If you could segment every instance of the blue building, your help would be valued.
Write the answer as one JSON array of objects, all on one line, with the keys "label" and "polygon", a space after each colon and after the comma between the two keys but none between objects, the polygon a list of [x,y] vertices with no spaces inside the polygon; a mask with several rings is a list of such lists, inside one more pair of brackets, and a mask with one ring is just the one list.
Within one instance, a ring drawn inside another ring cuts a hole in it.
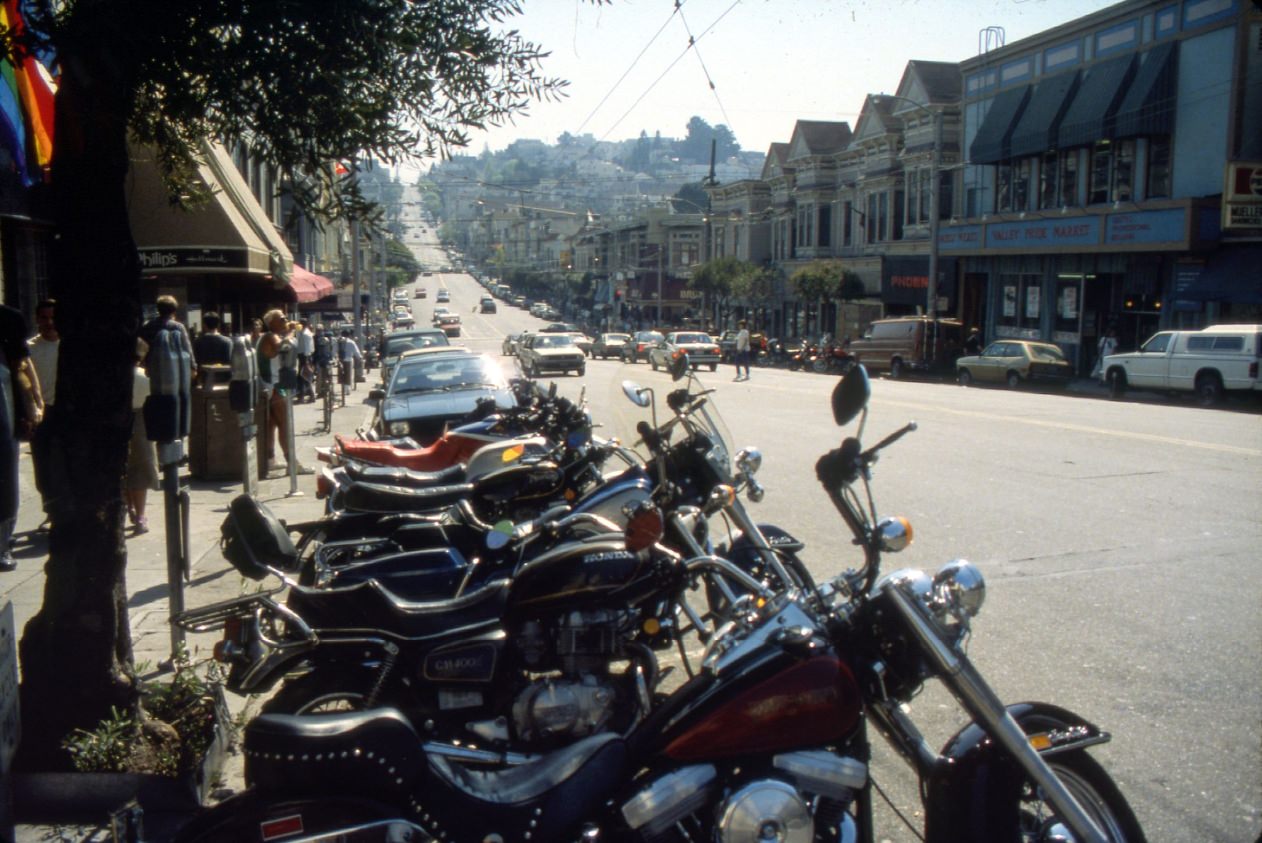
[{"label": "blue building", "polygon": [[950,309],[968,323],[983,326],[986,337],[1024,337],[1058,342],[1085,373],[1093,365],[1097,337],[1110,326],[1118,328],[1123,348],[1135,345],[1160,327],[1194,327],[1224,321],[1262,322],[1262,7],[1247,0],[1138,0],[1122,3],[1029,38],[991,50],[961,64],[964,161],[957,178],[952,218],[938,232],[941,273],[957,292]]}]

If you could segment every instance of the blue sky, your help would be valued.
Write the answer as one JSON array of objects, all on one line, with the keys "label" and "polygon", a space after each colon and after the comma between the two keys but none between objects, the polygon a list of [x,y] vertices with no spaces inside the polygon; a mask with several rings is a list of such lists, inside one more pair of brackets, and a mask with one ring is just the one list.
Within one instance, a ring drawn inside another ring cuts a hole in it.
[{"label": "blue sky", "polygon": [[[674,0],[615,0],[599,7],[586,0],[523,0],[523,14],[509,20],[509,27],[553,53],[544,63],[545,74],[570,79],[569,96],[558,103],[538,103],[514,124],[473,136],[469,152],[502,148],[518,138],[536,138],[552,143],[563,132],[589,132],[599,139],[618,140],[638,136],[641,130],[682,137],[688,118],[697,114],[712,125],[728,124],[743,149],[763,152],[772,141],[787,141],[797,119],[849,121],[853,125],[866,93],[894,92],[908,60],[962,61],[978,54],[986,27],[1002,27],[1008,44],[1114,4],[1103,0],[755,0],[687,0],[674,12]],[[687,50],[690,34],[696,49]]]}]

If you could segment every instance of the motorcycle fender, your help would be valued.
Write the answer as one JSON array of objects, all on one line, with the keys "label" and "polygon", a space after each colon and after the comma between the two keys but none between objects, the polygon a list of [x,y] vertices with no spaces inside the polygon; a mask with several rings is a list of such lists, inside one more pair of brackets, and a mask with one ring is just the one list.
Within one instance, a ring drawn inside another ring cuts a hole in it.
[{"label": "motorcycle fender", "polygon": [[[938,762],[930,773],[925,788],[925,843],[945,843],[949,841],[980,841],[990,839],[997,829],[1016,828],[1017,793],[1024,778],[1015,761],[976,723],[970,723],[949,740],[941,752]],[[1007,706],[1008,711],[1044,756],[1080,749],[1109,741],[1110,735],[1077,714],[1049,703],[1025,702]]]},{"label": "motorcycle fender", "polygon": [[274,653],[250,665],[235,664],[231,666],[225,686],[234,693],[242,695],[269,693],[284,680],[310,673],[315,670],[336,670],[351,675],[358,670],[376,674],[386,655],[379,643],[359,640],[352,642],[322,641],[319,650],[303,647],[283,653]]}]

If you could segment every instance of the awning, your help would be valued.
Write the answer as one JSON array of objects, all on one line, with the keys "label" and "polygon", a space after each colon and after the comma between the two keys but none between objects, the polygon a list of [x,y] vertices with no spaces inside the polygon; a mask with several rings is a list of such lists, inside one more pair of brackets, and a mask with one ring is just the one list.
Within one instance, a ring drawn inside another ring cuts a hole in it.
[{"label": "awning", "polygon": [[1133,55],[1125,55],[1091,67],[1060,122],[1057,147],[1062,148],[1090,145],[1097,141],[1114,137],[1114,117],[1133,75],[1135,61]]},{"label": "awning", "polygon": [[1010,157],[1017,158],[1041,154],[1048,150],[1057,148],[1057,136],[1060,123],[1077,89],[1080,75],[1077,70],[1041,80],[1037,85],[1024,112],[1012,132],[1010,144]]},{"label": "awning", "polygon": [[289,283],[289,287],[293,292],[296,302],[301,303],[312,302],[334,293],[334,286],[332,282],[323,276],[310,272],[298,264],[293,264]]},{"label": "awning", "polygon": [[1029,98],[1031,86],[1024,85],[1003,91],[996,95],[970,147],[970,162],[976,164],[990,164],[1009,159],[1009,143],[1013,129],[1021,117]]},{"label": "awning", "polygon": [[1226,245],[1210,255],[1196,280],[1183,289],[1175,291],[1177,299],[1187,301],[1212,301],[1239,304],[1262,305],[1262,245]]},{"label": "awning", "polygon": [[1172,134],[1176,94],[1176,41],[1159,44],[1147,53],[1116,113],[1115,137],[1128,137]]}]

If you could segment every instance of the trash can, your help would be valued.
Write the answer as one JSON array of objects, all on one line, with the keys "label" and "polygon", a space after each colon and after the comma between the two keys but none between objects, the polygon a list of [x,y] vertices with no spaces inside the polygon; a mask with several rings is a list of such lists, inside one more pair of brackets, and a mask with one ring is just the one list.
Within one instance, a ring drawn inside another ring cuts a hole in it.
[{"label": "trash can", "polygon": [[193,478],[203,480],[219,480],[240,479],[242,462],[244,458],[242,437],[237,414],[230,405],[228,382],[216,383],[208,379],[192,396],[189,442],[189,470]]}]

